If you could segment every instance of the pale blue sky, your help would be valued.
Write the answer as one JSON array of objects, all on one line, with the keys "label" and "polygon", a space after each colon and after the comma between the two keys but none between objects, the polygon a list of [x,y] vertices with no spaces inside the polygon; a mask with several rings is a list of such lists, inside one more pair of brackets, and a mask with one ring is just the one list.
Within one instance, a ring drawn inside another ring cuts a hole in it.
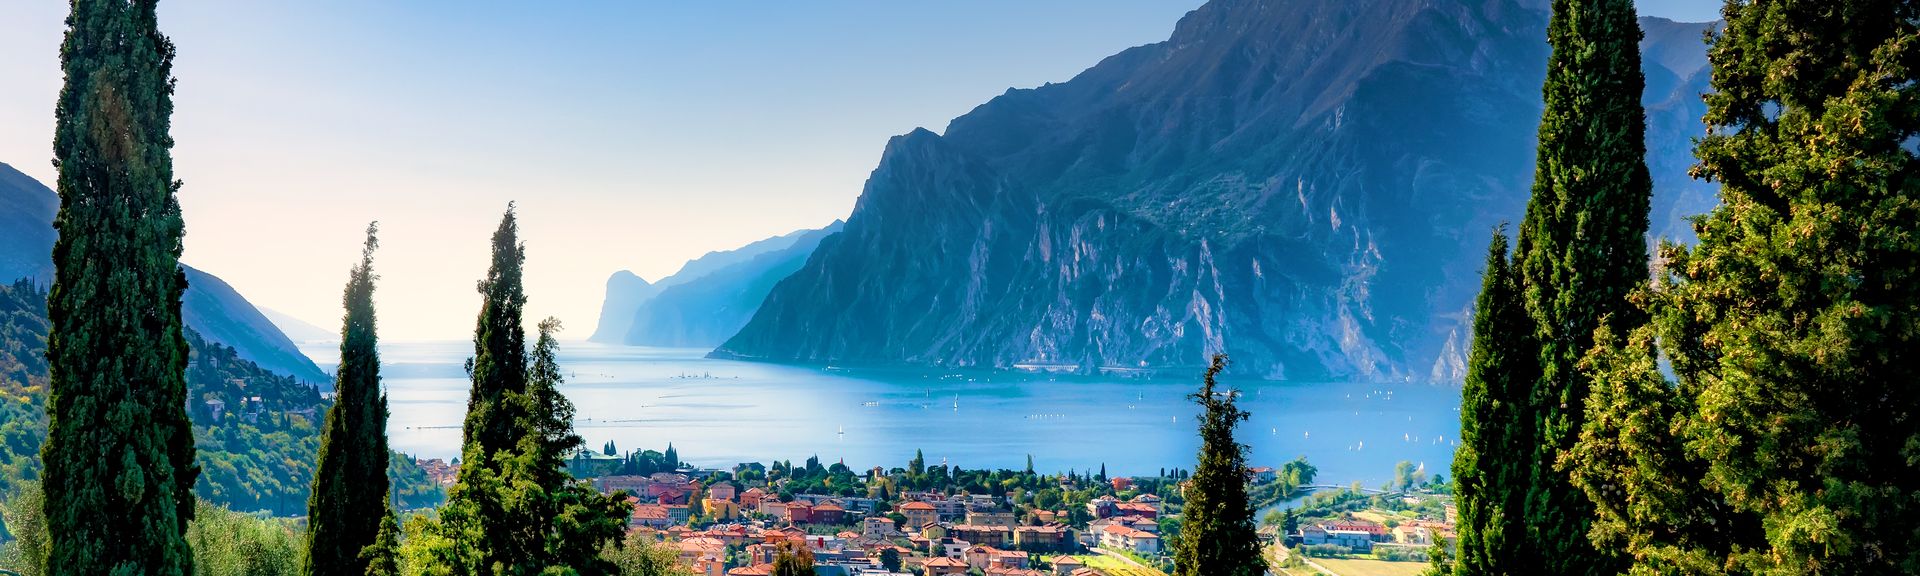
[{"label": "pale blue sky", "polygon": [[[471,330],[488,234],[508,200],[519,200],[528,253],[530,312],[568,320],[574,339],[590,333],[606,275],[623,268],[657,280],[689,257],[845,217],[888,137],[922,126],[941,131],[949,120],[1009,88],[1061,81],[1124,48],[1163,40],[1197,0],[975,0],[943,3],[858,0],[807,2],[485,2],[346,0],[324,2],[171,0],[162,3],[161,26],[178,46],[174,155],[189,227],[186,261],[225,278],[256,302],[325,327],[337,326],[339,291],[367,220],[382,221],[380,306],[384,333],[394,339],[457,338]],[[0,159],[48,183],[53,103],[60,85],[57,52],[67,3],[50,0],[0,2]],[[1717,0],[1643,2],[1643,12],[1691,20],[1713,19]]]}]

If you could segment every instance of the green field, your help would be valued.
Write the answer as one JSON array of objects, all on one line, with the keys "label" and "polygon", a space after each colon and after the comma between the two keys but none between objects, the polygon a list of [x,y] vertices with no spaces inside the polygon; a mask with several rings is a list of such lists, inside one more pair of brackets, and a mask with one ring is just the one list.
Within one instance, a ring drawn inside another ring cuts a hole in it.
[{"label": "green field", "polygon": [[1416,562],[1390,562],[1373,560],[1318,559],[1313,561],[1332,570],[1340,576],[1417,576],[1427,569],[1428,564]]},{"label": "green field", "polygon": [[1115,558],[1101,555],[1076,556],[1076,558],[1086,563],[1087,567],[1096,569],[1110,576],[1166,576],[1166,574],[1158,570],[1138,567]]}]

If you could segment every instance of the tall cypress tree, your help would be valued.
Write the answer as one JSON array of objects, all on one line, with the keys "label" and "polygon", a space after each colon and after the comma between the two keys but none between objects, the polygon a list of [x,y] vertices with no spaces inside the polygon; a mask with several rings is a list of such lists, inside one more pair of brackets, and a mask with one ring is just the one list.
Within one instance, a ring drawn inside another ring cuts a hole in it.
[{"label": "tall cypress tree", "polygon": [[527,377],[522,312],[526,300],[522,284],[524,249],[517,237],[517,222],[511,204],[492,237],[492,260],[485,278],[477,286],[483,298],[475,332],[475,356],[466,364],[472,384],[463,431],[462,466],[440,515],[440,529],[446,545],[433,551],[436,563],[449,567],[455,573],[481,576],[512,573],[512,567],[532,554],[526,548],[526,527],[515,527],[510,515],[514,504],[508,486],[515,481],[504,467],[516,457],[527,419],[524,409]]},{"label": "tall cypress tree", "polygon": [[518,517],[515,528],[527,531],[522,547],[530,556],[520,563],[528,573],[612,574],[617,568],[600,556],[600,551],[623,535],[631,509],[626,503],[571,477],[566,470],[566,454],[580,448],[584,442],[573,430],[574,405],[557,389],[563,380],[558,363],[556,333],[561,326],[558,320],[550,317],[538,324],[539,336],[531,353],[527,392],[513,398],[527,404],[524,413],[528,415],[516,457],[506,464],[506,475],[514,481],[516,497],[509,502]]},{"label": "tall cypress tree", "polygon": [[1697,146],[1698,174],[1721,184],[1721,204],[1695,224],[1700,240],[1692,250],[1671,249],[1675,283],[1660,339],[1688,402],[1681,426],[1694,459],[1707,464],[1703,482],[1734,509],[1756,517],[1747,524],[1765,543],[1733,554],[1726,563],[1752,573],[1847,575],[1920,573],[1920,439],[1920,281],[1920,163],[1912,144],[1919,129],[1920,4],[1899,0],[1784,0],[1726,4],[1726,26],[1710,47],[1715,92],[1708,96],[1707,135]]},{"label": "tall cypress tree", "polygon": [[467,367],[472,384],[467,413],[463,426],[464,444],[478,448],[483,454],[493,454],[513,449],[521,436],[517,429],[525,415],[515,411],[517,403],[501,401],[509,394],[520,394],[526,392],[527,362],[522,316],[526,300],[522,280],[524,249],[517,237],[517,220],[511,203],[492,237],[492,260],[486,276],[478,285],[483,298],[474,336],[475,352]]},{"label": "tall cypress tree", "polygon": [[1457,507],[1459,511],[1458,541],[1452,574],[1463,576],[1509,575],[1526,573],[1519,561],[1524,536],[1521,523],[1529,477],[1533,438],[1529,419],[1522,417],[1538,375],[1539,349],[1508,254],[1509,240],[1503,231],[1496,231],[1490,244],[1481,292],[1476,305],[1468,371],[1462,390],[1460,443],[1452,466]]},{"label": "tall cypress tree", "polygon": [[1250,416],[1237,406],[1238,391],[1217,391],[1215,378],[1227,365],[1226,355],[1215,355],[1205,374],[1202,389],[1190,398],[1204,408],[1200,426],[1202,444],[1192,480],[1185,486],[1182,530],[1175,556],[1175,576],[1261,576],[1267,571],[1255,530],[1254,512],[1246,491],[1247,469],[1245,462],[1246,447],[1235,440],[1235,427]]},{"label": "tall cypress tree", "polygon": [[184,231],[169,154],[173,44],[157,30],[154,0],[73,0],[60,56],[66,79],[56,107],[55,161],[61,205],[54,223],[59,233],[53,252],[55,276],[48,303],[50,326],[47,353],[50,367],[49,432],[43,451],[46,520],[51,540],[48,572],[58,575],[139,574],[157,576],[191,574],[191,554],[184,534],[196,504],[192,491],[197,475],[184,376],[188,353],[179,306],[187,282],[178,263]]},{"label": "tall cypress tree", "polygon": [[1594,331],[1605,326],[1620,336],[1642,321],[1627,302],[1626,295],[1647,281],[1646,241],[1651,181],[1645,162],[1645,117],[1641,102],[1644,85],[1638,43],[1642,38],[1632,0],[1555,0],[1548,32],[1552,52],[1543,92],[1545,101],[1533,191],[1518,244],[1522,285],[1540,344],[1540,375],[1531,393],[1530,412],[1536,438],[1525,515],[1527,573],[1569,575],[1617,573],[1615,556],[1592,545],[1588,538],[1593,506],[1556,463],[1577,439],[1583,420],[1590,381],[1578,368],[1581,357],[1594,345]]},{"label": "tall cypress tree", "polygon": [[389,453],[386,434],[387,406],[380,382],[375,311],[373,307],[374,275],[371,268],[373,253],[377,246],[377,224],[368,225],[361,261],[351,270],[343,298],[345,308],[334,404],[327,412],[309,506],[308,553],[302,568],[304,575],[364,576],[368,569],[361,550],[375,543],[388,509],[389,480],[387,474]]}]

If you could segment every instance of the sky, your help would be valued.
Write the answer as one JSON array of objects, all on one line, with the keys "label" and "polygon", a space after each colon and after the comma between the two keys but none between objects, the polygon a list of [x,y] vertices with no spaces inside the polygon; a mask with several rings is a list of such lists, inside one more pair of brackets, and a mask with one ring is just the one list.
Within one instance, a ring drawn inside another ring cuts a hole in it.
[{"label": "sky", "polygon": [[[1201,0],[983,0],[940,2],[877,0],[540,3],[354,0],[324,2],[168,0],[160,8],[160,25],[176,44],[175,168],[188,229],[184,261],[223,278],[256,304],[329,329],[339,324],[341,291],[369,220],[381,222],[377,299],[383,339],[457,339],[470,335],[480,299],[473,286],[485,271],[489,236],[509,202],[516,202],[527,249],[528,317],[557,316],[569,325],[564,337],[585,338],[594,328],[607,276],[624,268],[655,281],[700,255],[846,217],[889,137],[921,127],[942,131],[949,120],[1012,88],[1062,81],[1124,48],[1165,40],[1178,18]],[[53,0],[0,1],[0,161],[51,184],[52,113],[61,82],[57,55],[67,3]],[[1714,19],[1719,0],[1642,1],[1642,13],[1698,21]]]}]

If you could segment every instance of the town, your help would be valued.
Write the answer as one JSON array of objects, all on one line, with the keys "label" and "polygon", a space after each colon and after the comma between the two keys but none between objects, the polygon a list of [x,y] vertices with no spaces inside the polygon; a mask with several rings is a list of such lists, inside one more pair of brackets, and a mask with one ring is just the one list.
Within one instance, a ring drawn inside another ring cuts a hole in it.
[{"label": "town", "polygon": [[[781,550],[804,549],[811,554],[817,574],[828,576],[1161,576],[1171,572],[1172,541],[1179,536],[1182,485],[1190,471],[1169,468],[1152,477],[1110,476],[1103,469],[1049,474],[1026,470],[973,470],[942,462],[930,464],[919,454],[904,467],[854,470],[842,462],[741,463],[729,469],[700,468],[681,461],[674,448],[622,453],[611,442],[598,450],[582,449],[569,456],[568,471],[607,494],[622,494],[632,506],[626,533],[671,553],[682,570],[702,576],[766,576]],[[1252,467],[1246,472],[1251,505],[1263,511],[1259,529],[1275,574],[1349,576],[1375,574],[1420,574],[1435,546],[1451,546],[1455,513],[1443,478],[1426,478],[1424,473],[1403,462],[1391,482],[1378,488],[1313,484],[1317,470],[1302,457],[1279,467]],[[458,464],[424,458],[418,464],[444,486],[457,478]]]}]

